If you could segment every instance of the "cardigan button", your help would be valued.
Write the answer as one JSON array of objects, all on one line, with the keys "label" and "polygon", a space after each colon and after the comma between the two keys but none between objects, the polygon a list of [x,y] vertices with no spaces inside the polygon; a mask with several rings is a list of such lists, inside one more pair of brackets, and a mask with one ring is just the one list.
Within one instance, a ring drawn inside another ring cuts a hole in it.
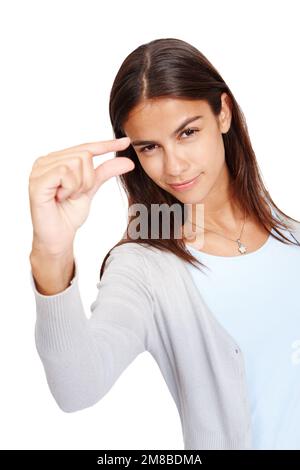
[{"label": "cardigan button", "polygon": [[236,347],[235,351],[237,355],[239,352],[239,351]]}]

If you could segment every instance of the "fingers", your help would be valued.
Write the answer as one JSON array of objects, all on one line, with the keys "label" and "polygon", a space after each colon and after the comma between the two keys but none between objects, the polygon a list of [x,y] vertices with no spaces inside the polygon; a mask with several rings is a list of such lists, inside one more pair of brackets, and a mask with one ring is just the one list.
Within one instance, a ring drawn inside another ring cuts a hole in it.
[{"label": "fingers", "polygon": [[64,199],[73,193],[75,193],[78,187],[78,180],[74,172],[66,165],[62,164],[63,165],[56,166],[50,169],[38,177],[30,178],[29,192],[32,199],[37,204],[43,204],[54,199],[54,197],[59,195],[60,200]]},{"label": "fingers", "polygon": [[89,190],[93,186],[95,179],[95,173],[92,160],[90,159],[83,159],[79,157],[75,154],[72,154],[68,157],[62,158],[49,163],[38,166],[32,173],[32,177],[39,177],[47,172],[53,168],[63,164],[67,166],[74,172],[78,182],[78,192],[85,192]]},{"label": "fingers", "polygon": [[[30,177],[31,182],[38,180],[45,183],[46,179],[50,177],[50,183],[55,180],[55,171],[57,172],[56,177],[57,189],[57,198],[64,198],[72,196],[75,200],[82,193],[94,194],[104,182],[110,178],[134,169],[134,164],[128,157],[118,157],[104,162],[94,169],[92,156],[99,155],[112,151],[117,151],[128,147],[131,139],[127,138],[83,144],[59,151],[50,153],[43,157],[38,158],[34,163]],[[49,191],[55,187],[47,187]]]},{"label": "fingers", "polygon": [[32,170],[31,179],[40,177],[48,171],[61,165],[66,165],[73,171],[77,181],[78,181],[76,193],[82,193],[87,192],[94,188],[94,191],[90,193],[90,195],[95,193],[103,183],[113,176],[117,176],[121,174],[134,169],[135,165],[128,157],[118,157],[102,163],[95,170],[94,168],[92,159],[88,158],[83,158],[83,159],[76,154],[71,154],[62,158],[57,158],[47,163],[43,162],[43,164],[37,166]]},{"label": "fingers", "polygon": [[133,161],[128,158],[124,157],[120,157],[108,160],[99,165],[95,170],[95,180],[93,188],[88,192],[89,196],[93,197],[93,196],[104,182],[111,178],[111,177],[120,175],[129,171],[133,170],[135,166]]},{"label": "fingers", "polygon": [[91,156],[95,156],[102,155],[109,152],[113,152],[127,148],[130,144],[130,137],[125,137],[123,138],[115,139],[103,141],[87,143],[67,148],[62,150],[49,153],[46,157],[49,155],[51,158],[58,155],[74,153],[75,152],[87,152],[91,154]]},{"label": "fingers", "polygon": [[79,158],[83,160],[86,159],[92,160],[92,156],[90,152],[86,151],[80,151],[82,152],[76,151],[78,152],[70,152],[66,153],[62,152],[63,153],[57,153],[57,155],[51,153],[46,156],[42,157],[40,157],[35,161],[33,166],[33,170],[39,172],[37,171],[42,170],[50,165],[60,163],[64,160],[66,160],[73,157]]}]

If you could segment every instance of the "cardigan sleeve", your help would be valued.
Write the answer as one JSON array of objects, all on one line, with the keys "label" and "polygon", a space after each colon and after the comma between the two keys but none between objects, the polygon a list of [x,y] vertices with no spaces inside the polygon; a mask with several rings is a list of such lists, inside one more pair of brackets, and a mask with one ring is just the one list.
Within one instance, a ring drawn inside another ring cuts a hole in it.
[{"label": "cardigan sleeve", "polygon": [[125,368],[141,353],[147,350],[154,331],[153,308],[153,298],[147,272],[146,262],[143,255],[125,244],[112,249],[106,261],[105,270],[100,281],[97,285],[98,292],[94,301],[90,307],[91,314],[89,318],[85,314],[80,294],[78,281],[79,277],[77,260],[75,257],[75,273],[70,285],[63,291],[57,294],[47,296],[38,292],[31,269],[30,278],[36,305],[35,340],[37,351],[44,368],[49,388],[59,407],[66,412],[72,412],[94,405],[108,392]]}]

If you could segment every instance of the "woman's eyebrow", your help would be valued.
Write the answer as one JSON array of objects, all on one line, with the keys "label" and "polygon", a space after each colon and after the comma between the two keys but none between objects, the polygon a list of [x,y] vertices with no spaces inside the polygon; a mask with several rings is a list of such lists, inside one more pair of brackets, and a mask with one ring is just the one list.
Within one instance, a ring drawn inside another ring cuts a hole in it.
[{"label": "woman's eyebrow", "polygon": [[[171,137],[175,135],[179,132],[188,124],[196,120],[205,117],[201,115],[196,116],[190,117],[184,120],[176,130],[172,133]],[[145,140],[138,140],[131,142],[132,147],[133,146],[137,146],[154,144],[158,144],[159,143],[155,141]]]}]

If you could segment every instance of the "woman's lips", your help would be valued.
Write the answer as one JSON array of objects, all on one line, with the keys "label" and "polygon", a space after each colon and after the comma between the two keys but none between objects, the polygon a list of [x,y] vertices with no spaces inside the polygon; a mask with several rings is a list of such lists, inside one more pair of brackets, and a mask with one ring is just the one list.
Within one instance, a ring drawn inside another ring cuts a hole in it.
[{"label": "woman's lips", "polygon": [[170,187],[175,190],[178,191],[184,190],[191,187],[195,184],[197,179],[200,175],[201,173],[198,175],[193,179],[185,183],[179,185],[175,185],[169,184]]}]

